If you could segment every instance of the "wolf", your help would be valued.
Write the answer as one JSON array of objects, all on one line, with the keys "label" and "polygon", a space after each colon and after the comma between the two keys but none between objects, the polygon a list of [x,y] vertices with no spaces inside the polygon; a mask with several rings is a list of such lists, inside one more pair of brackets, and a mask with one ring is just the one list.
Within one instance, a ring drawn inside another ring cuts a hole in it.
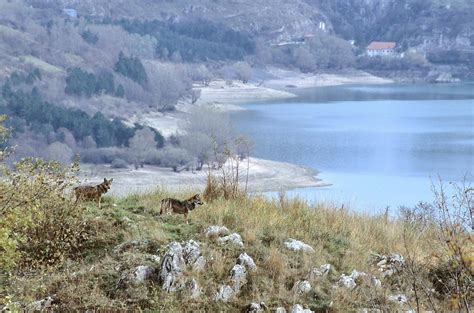
[{"label": "wolf", "polygon": [[188,215],[190,211],[194,210],[197,205],[202,205],[204,204],[201,199],[199,194],[195,194],[195,195],[186,200],[179,200],[171,198],[168,198],[161,200],[161,204],[160,215],[168,213],[180,214],[184,214],[187,225],[188,223]]},{"label": "wolf", "polygon": [[76,199],[75,204],[80,200],[96,200],[100,209],[101,207],[101,199],[103,194],[107,193],[110,188],[113,181],[113,178],[110,179],[104,178],[104,181],[102,183],[95,186],[78,186],[74,188],[74,191]]}]

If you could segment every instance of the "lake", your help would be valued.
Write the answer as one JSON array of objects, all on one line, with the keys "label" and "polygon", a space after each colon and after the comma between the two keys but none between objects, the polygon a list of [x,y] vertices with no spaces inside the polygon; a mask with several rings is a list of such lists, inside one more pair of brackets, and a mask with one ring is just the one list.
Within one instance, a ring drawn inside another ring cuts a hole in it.
[{"label": "lake", "polygon": [[404,85],[398,84],[321,87],[303,90],[289,90],[298,93],[298,97],[287,101],[242,105],[247,110],[231,114],[238,131],[252,138],[255,144],[252,154],[257,157],[303,165],[319,170],[319,178],[333,186],[321,188],[306,188],[289,191],[289,195],[297,195],[310,201],[321,200],[345,204],[359,211],[370,212],[380,212],[386,207],[397,208],[402,205],[413,206],[420,201],[432,201],[431,180],[440,177],[445,181],[461,181],[466,175],[471,182],[474,166],[474,83],[442,84]]}]

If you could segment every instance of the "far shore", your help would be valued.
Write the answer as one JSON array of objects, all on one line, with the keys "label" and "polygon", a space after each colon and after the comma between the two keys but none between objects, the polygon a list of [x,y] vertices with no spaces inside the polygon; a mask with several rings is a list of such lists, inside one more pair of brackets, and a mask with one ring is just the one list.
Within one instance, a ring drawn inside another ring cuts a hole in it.
[{"label": "far shore", "polygon": [[[196,85],[195,88],[201,90],[201,96],[195,104],[191,104],[189,100],[183,101],[179,103],[175,112],[165,114],[158,112],[153,112],[132,117],[129,122],[137,122],[156,129],[166,137],[182,133],[183,124],[191,106],[204,106],[213,108],[220,111],[227,112],[242,110],[241,104],[278,100],[296,97],[292,89],[342,85],[347,84],[385,84],[393,81],[371,75],[365,72],[355,70],[342,73],[308,74],[293,71],[274,68],[269,68],[259,73],[262,79],[257,79],[245,84],[239,81],[214,80],[207,85]],[[106,165],[85,165],[82,178],[88,181],[98,180],[104,177],[115,177],[113,192],[120,195],[151,190],[159,187],[171,190],[195,189],[203,190],[206,180],[206,171],[174,173],[170,168],[151,166],[136,170],[130,168],[126,169],[113,169]],[[254,158],[251,159],[248,190],[252,192],[260,192],[286,190],[297,188],[329,186],[315,176],[319,173],[312,169],[292,164]]]},{"label": "far shore", "polygon": [[[159,188],[174,192],[204,190],[207,179],[207,168],[200,171],[183,171],[179,173],[175,172],[170,168],[166,168],[154,166],[146,166],[136,170],[133,166],[123,169],[114,169],[107,165],[103,165],[83,164],[79,178],[83,184],[91,184],[100,183],[104,177],[111,178],[115,178],[111,190],[111,194],[120,196],[124,196],[136,193],[142,193],[155,190]],[[251,157],[249,164],[248,192],[262,192],[283,190],[287,190],[296,188],[329,186],[316,177],[317,171],[309,168],[292,164],[261,159]],[[247,159],[241,163],[240,169],[241,173],[240,180],[241,189],[245,187],[247,164]]]}]

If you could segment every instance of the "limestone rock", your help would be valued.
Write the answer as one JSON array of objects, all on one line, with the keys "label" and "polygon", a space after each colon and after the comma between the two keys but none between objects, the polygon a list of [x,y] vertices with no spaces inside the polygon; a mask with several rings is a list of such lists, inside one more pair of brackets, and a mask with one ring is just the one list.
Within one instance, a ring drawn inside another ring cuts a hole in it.
[{"label": "limestone rock", "polygon": [[373,254],[370,260],[371,264],[375,265],[381,273],[382,277],[389,277],[400,271],[405,264],[405,260],[402,256],[398,254],[386,255]]},{"label": "limestone rock", "polygon": [[309,278],[310,280],[314,280],[320,277],[326,276],[330,271],[332,267],[331,264],[324,264],[319,267],[319,268],[312,268],[309,274]]},{"label": "limestone rock", "polygon": [[123,273],[118,282],[116,288],[126,288],[130,286],[134,286],[142,284],[155,278],[156,272],[155,268],[148,266],[141,265],[134,268],[128,271]]},{"label": "limestone rock", "polygon": [[223,237],[219,238],[218,241],[219,243],[224,244],[229,242],[239,246],[242,247],[244,246],[241,236],[237,233],[233,233],[233,234]]},{"label": "limestone rock", "polygon": [[307,293],[310,291],[311,291],[312,286],[311,285],[308,281],[304,280],[302,281],[297,281],[294,285],[293,290],[298,294],[302,295]]},{"label": "limestone rock", "polygon": [[230,300],[235,294],[235,292],[233,288],[228,285],[221,285],[218,290],[214,297],[214,300],[217,301],[221,301],[226,302]]},{"label": "limestone rock", "polygon": [[315,251],[311,246],[301,241],[290,238],[284,243],[287,248],[293,251],[302,251],[307,252],[314,253]]},{"label": "limestone rock", "polygon": [[240,291],[240,289],[246,282],[247,272],[245,267],[239,264],[235,264],[231,271],[230,278],[230,279],[233,285],[233,287],[236,292]]},{"label": "limestone rock", "polygon": [[52,307],[56,300],[56,295],[52,295],[54,296],[49,296],[46,298],[36,301],[32,302],[28,307],[28,310],[35,311],[41,311],[46,310]]},{"label": "limestone rock", "polygon": [[183,249],[180,243],[176,242],[171,242],[167,247],[167,249],[163,257],[161,265],[161,269],[159,277],[160,284],[161,284],[163,289],[168,292],[173,292],[182,288],[182,286],[179,279],[183,272],[186,264],[183,255]]},{"label": "limestone rock", "polygon": [[294,304],[292,308],[291,313],[313,313],[313,311],[309,309],[304,309],[302,305],[298,304]]},{"label": "limestone rock", "polygon": [[275,313],[286,313],[286,309],[283,307],[277,307],[275,311]]},{"label": "limestone rock", "polygon": [[237,263],[238,264],[245,266],[248,269],[252,271],[256,271],[257,267],[254,261],[248,254],[244,252],[245,253],[241,253],[238,258]]},{"label": "limestone rock", "polygon": [[229,230],[224,226],[213,225],[208,227],[207,228],[205,232],[206,237],[219,236],[227,235],[229,232]]}]

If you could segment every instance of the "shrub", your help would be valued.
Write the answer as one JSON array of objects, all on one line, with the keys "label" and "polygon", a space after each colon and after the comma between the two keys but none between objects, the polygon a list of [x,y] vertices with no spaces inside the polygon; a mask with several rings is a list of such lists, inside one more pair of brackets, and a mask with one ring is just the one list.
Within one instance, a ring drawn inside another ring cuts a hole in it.
[{"label": "shrub", "polygon": [[111,166],[112,168],[119,169],[127,168],[128,167],[128,163],[124,160],[119,158],[112,160]]},{"label": "shrub", "polygon": [[0,199],[0,239],[6,253],[2,253],[0,259],[0,267],[6,270],[16,265],[33,266],[52,265],[60,263],[68,257],[78,253],[83,249],[88,238],[87,222],[82,210],[75,206],[63,193],[75,182],[74,175],[78,168],[77,164],[63,168],[58,162],[27,158],[15,164],[13,171],[3,167],[4,179],[0,185],[2,197]]}]

